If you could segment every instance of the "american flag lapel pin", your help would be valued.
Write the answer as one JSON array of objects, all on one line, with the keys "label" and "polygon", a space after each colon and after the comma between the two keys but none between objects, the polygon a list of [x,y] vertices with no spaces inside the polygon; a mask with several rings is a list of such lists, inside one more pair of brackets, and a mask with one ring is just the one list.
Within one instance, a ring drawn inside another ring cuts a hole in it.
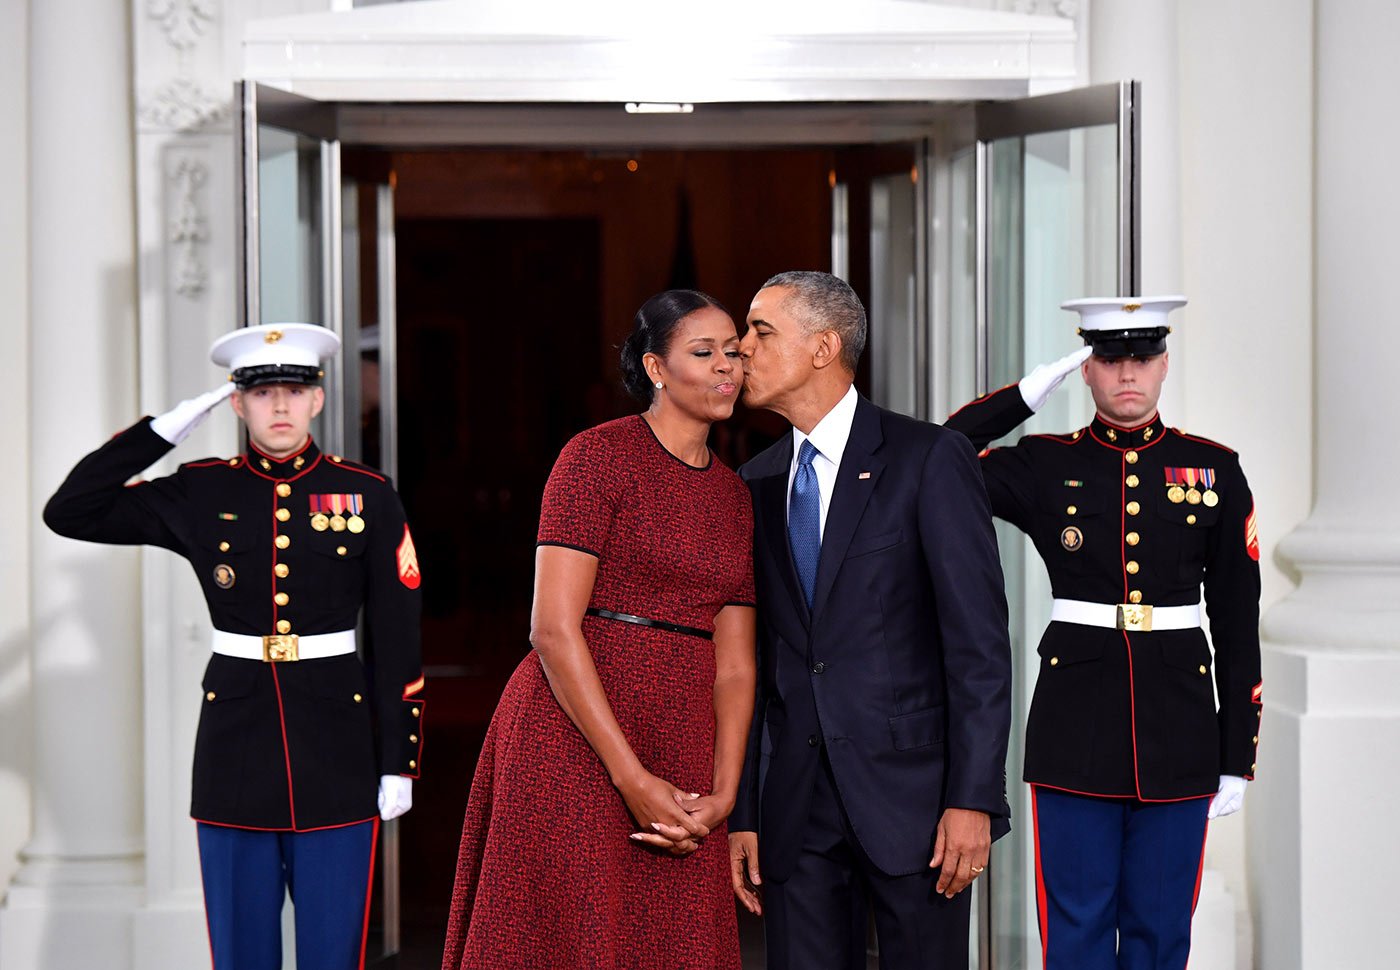
[{"label": "american flag lapel pin", "polygon": [[858,480],[867,480],[871,478],[871,473],[868,471],[863,471],[858,474]]}]

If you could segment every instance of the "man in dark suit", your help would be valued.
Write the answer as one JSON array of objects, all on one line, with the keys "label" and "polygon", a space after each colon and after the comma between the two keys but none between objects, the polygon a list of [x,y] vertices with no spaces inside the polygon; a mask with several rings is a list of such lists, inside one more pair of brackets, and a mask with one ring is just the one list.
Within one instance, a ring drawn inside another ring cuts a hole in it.
[{"label": "man in dark suit", "polygon": [[851,386],[868,330],[864,309],[849,285],[826,273],[792,272],[772,277],[752,301],[743,342],[746,403],[774,411],[792,422],[794,431],[740,469],[753,494],[761,672],[754,725],[739,796],[729,824],[735,893],[750,910],[765,915],[769,970],[865,967],[864,931],[867,908],[873,905],[882,969],[967,967],[970,902],[964,890],[986,866],[992,840],[1008,830],[1004,769],[1009,731],[1011,666],[1004,589],[987,496],[975,454],[963,436],[874,406]]}]

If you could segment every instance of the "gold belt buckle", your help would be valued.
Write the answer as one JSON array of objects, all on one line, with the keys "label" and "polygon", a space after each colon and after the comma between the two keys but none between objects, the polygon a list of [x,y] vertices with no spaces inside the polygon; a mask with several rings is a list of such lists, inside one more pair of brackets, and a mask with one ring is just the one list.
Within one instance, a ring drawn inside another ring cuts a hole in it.
[{"label": "gold belt buckle", "polygon": [[1145,604],[1117,604],[1116,628],[1121,631],[1142,632],[1151,632],[1153,606]]},{"label": "gold belt buckle", "polygon": [[298,660],[298,635],[278,635],[262,636],[263,650],[263,658],[265,662],[289,662]]}]

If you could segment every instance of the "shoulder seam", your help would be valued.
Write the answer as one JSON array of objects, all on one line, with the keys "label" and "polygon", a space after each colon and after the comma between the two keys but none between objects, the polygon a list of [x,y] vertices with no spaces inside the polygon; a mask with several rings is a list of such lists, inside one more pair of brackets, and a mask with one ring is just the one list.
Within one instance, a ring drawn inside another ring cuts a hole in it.
[{"label": "shoulder seam", "polygon": [[361,467],[343,459],[339,462],[331,462],[332,467],[337,467],[371,477],[383,482],[387,481],[386,477],[368,469],[367,467]]},{"label": "shoulder seam", "polygon": [[1238,454],[1235,450],[1221,443],[1208,439],[1189,434],[1182,431],[1178,428],[1173,428],[1168,429],[1174,434],[1186,440],[1192,441],[1214,447],[1233,455]]},{"label": "shoulder seam", "polygon": [[221,466],[228,467],[229,459],[220,459],[216,458],[184,463],[179,466],[181,468],[199,468]]}]

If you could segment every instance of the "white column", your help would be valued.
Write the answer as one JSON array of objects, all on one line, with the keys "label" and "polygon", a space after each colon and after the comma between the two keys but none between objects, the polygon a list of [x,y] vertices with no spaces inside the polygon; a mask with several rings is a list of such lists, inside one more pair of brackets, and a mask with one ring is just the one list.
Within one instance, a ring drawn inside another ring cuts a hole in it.
[{"label": "white column", "polygon": [[0,914],[0,965],[6,970],[60,970],[80,966],[129,967],[131,912],[140,902],[142,867],[138,552],[60,540],[39,522],[41,506],[76,460],[136,415],[136,355],[132,140],[128,44],[131,16],[124,0],[35,0],[30,5],[30,460],[33,756],[33,830]]},{"label": "white column", "polygon": [[1394,837],[1394,807],[1400,796],[1394,761],[1400,745],[1400,513],[1394,495],[1400,476],[1400,451],[1393,444],[1396,411],[1392,362],[1400,348],[1394,316],[1377,303],[1394,271],[1396,249],[1392,227],[1400,220],[1400,193],[1390,161],[1400,152],[1400,131],[1383,119],[1393,110],[1393,54],[1400,46],[1400,20],[1388,0],[1316,0],[1315,43],[1315,208],[1316,500],[1311,516],[1279,547],[1300,573],[1299,588],[1267,614],[1261,771],[1250,819],[1250,855],[1257,919],[1258,966],[1281,970],[1379,966],[1393,961],[1395,934],[1391,877],[1400,866],[1400,842]]}]

